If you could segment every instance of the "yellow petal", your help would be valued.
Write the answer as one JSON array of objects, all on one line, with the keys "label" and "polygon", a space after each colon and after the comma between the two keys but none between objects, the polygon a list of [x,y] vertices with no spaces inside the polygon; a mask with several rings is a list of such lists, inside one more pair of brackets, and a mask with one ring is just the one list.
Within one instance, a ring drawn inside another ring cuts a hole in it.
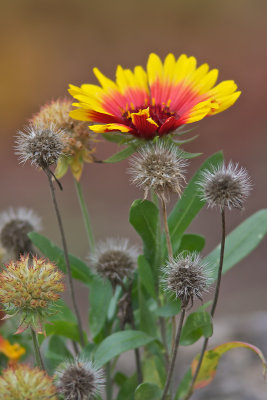
[{"label": "yellow petal", "polygon": [[110,123],[111,124],[97,125],[90,125],[89,128],[93,131],[99,133],[103,133],[109,131],[115,131],[126,132],[124,133],[131,131],[131,128],[128,127],[122,124]]},{"label": "yellow petal", "polygon": [[147,68],[148,78],[149,84],[152,85],[157,79],[161,80],[162,78],[163,69],[162,62],[158,55],[151,53],[149,56],[147,64]]}]

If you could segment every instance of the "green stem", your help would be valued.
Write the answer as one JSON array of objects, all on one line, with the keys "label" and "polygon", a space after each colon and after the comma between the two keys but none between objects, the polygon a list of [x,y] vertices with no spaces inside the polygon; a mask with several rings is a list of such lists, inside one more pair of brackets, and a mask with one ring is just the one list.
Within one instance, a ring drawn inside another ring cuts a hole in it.
[{"label": "green stem", "polygon": [[36,333],[32,327],[30,327],[31,331],[34,348],[35,355],[36,361],[37,364],[40,369],[45,370],[44,364],[42,358],[40,350]]},{"label": "green stem", "polygon": [[[221,282],[223,265],[224,258],[225,240],[226,235],[225,222],[225,212],[224,207],[221,211],[221,221],[222,231],[221,238],[220,261],[218,271],[216,288],[211,310],[211,315],[213,319],[215,312],[219,296]],[[194,389],[194,385],[196,381],[203,361],[208,344],[209,338],[205,338],[200,355],[196,370],[192,378],[192,381],[188,392],[184,399],[185,400],[189,400],[193,393]]]},{"label": "green stem", "polygon": [[76,179],[74,179],[75,184],[81,210],[85,227],[89,244],[89,248],[91,252],[94,252],[95,248],[95,242],[90,219],[88,211],[84,197],[82,189],[80,182],[76,181]]},{"label": "green stem", "polygon": [[111,366],[109,361],[106,365],[105,369],[106,371],[106,400],[112,400],[112,389],[111,372]]}]

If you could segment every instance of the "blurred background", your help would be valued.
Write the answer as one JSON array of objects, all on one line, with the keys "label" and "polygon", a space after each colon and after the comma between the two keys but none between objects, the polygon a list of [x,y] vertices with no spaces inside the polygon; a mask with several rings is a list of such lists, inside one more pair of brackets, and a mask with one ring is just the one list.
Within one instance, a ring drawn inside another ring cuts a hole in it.
[{"label": "blurred background", "polygon": [[[0,68],[1,90],[0,103],[1,139],[0,158],[1,196],[1,211],[10,206],[22,206],[31,207],[43,217],[44,233],[60,245],[60,240],[45,175],[28,165],[19,166],[13,150],[15,134],[40,107],[49,100],[67,96],[68,84],[96,83],[92,70],[95,65],[113,80],[117,64],[131,68],[138,64],[145,66],[149,53],[153,51],[164,58],[171,51],[178,57],[182,52],[196,57],[199,63],[208,62],[211,67],[220,68],[219,80],[234,79],[242,91],[242,95],[235,105],[225,112],[198,122],[199,138],[183,147],[189,152],[203,152],[202,156],[192,161],[188,173],[189,178],[206,157],[219,150],[223,149],[227,161],[232,160],[247,168],[253,180],[254,190],[247,202],[246,210],[241,213],[234,211],[227,214],[227,230],[230,231],[247,217],[262,208],[266,207],[267,188],[266,171],[267,119],[266,102],[267,56],[265,43],[267,34],[267,2],[263,0],[226,0],[222,1],[206,0],[199,1],[189,0],[137,0],[133,2],[122,0],[105,1],[75,0],[1,0],[0,28],[1,56]],[[142,193],[129,184],[126,161],[113,165],[86,165],[82,180],[97,239],[113,236],[126,236],[139,243],[138,237],[128,222],[128,210],[133,200],[142,197]],[[218,308],[218,316],[233,315],[264,311],[267,305],[266,286],[267,275],[266,239],[253,253],[225,276],[222,288],[224,293]],[[58,195],[64,218],[70,251],[85,259],[88,253],[86,239],[72,178],[69,174],[63,178],[64,191]],[[205,255],[219,242],[218,219],[216,211],[203,209],[188,231],[205,235],[207,239]],[[103,142],[98,145],[98,158],[104,158],[118,150],[114,145]]]}]

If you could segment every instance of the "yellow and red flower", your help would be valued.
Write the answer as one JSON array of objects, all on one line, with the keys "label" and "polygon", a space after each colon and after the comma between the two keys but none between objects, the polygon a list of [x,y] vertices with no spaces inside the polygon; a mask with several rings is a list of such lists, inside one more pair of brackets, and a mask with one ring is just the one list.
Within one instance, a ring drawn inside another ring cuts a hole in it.
[{"label": "yellow and red flower", "polygon": [[117,131],[139,138],[149,140],[157,136],[163,136],[176,130],[179,126],[201,120],[205,117],[216,114],[225,110],[235,103],[241,92],[236,90],[237,86],[233,80],[224,81],[214,86],[217,80],[218,74],[218,69],[209,70],[209,65],[205,63],[197,67],[197,60],[193,57],[188,57],[183,54],[176,60],[173,54],[168,54],[163,63],[157,55],[153,53],[148,57],[147,72],[140,66],[136,66],[133,71],[118,66],[116,73],[116,83],[102,74],[97,67],[93,70],[101,86],[90,84],[84,84],[80,87],[70,85],[69,93],[79,102],[73,104],[77,109],[70,112],[70,116],[75,119],[94,122],[99,124],[89,126],[91,130],[99,133]]}]

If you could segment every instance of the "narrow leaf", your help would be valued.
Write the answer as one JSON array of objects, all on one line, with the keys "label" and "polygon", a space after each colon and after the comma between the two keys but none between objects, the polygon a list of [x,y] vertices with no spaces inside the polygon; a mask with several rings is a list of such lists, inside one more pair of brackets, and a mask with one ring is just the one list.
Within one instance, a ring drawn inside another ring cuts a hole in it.
[{"label": "narrow leaf", "polygon": [[138,271],[141,284],[142,284],[150,296],[154,298],[155,299],[157,299],[155,288],[154,278],[150,265],[147,261],[145,257],[141,254],[138,258]]},{"label": "narrow leaf", "polygon": [[[131,206],[129,220],[132,225],[141,237],[143,241],[144,249],[144,254],[151,266],[155,266],[157,255],[158,239],[157,235],[159,222],[159,211],[155,204],[147,200],[135,200]],[[153,271],[155,277],[155,267]]]},{"label": "narrow leaf", "polygon": [[[253,250],[257,247],[267,233],[267,210],[262,209],[251,216],[242,223],[227,236],[225,246],[225,253],[224,258],[223,273],[225,273],[245,257]],[[217,271],[219,266],[220,248],[220,244],[204,259],[210,266],[212,275],[215,281],[217,275]]]},{"label": "narrow leaf", "polygon": [[[66,272],[66,268],[64,255],[63,251],[46,237],[36,232],[32,232],[28,234],[28,235],[31,240],[36,247],[40,250],[43,255],[53,262],[64,272]],[[94,276],[94,275],[86,264],[78,258],[70,254],[69,253],[69,257],[71,266],[72,277],[78,280],[89,286]]]},{"label": "narrow leaf", "polygon": [[125,330],[126,331],[117,332],[104,339],[102,343],[99,346],[95,354],[95,360],[96,364],[100,367],[111,360],[113,358],[127,351],[140,347],[144,346],[154,340],[154,338],[141,331]]},{"label": "narrow leaf", "polygon": [[135,396],[134,399],[137,400],[160,400],[162,395],[162,391],[157,385],[150,383],[141,383],[137,388],[135,392]]},{"label": "narrow leaf", "polygon": [[201,252],[203,249],[205,245],[205,239],[203,236],[195,234],[184,234],[182,237],[180,246],[179,247],[179,252],[186,251],[192,252],[196,251],[197,252]]},{"label": "narrow leaf", "polygon": [[110,157],[103,161],[106,163],[115,163],[124,160],[130,156],[136,151],[138,146],[136,145],[129,145],[129,146],[122,150],[116,153]]},{"label": "narrow leaf", "polygon": [[[253,351],[258,355],[262,362],[263,374],[266,375],[266,362],[262,353],[260,349],[250,344],[242,342],[228,342],[217,347],[211,350],[205,352],[205,353],[201,368],[198,375],[197,379],[194,385],[194,389],[198,389],[207,386],[214,378],[221,356],[226,352],[232,349],[237,348],[247,348]],[[198,357],[193,360],[191,368],[192,368],[192,376],[196,369],[198,362]]]}]

